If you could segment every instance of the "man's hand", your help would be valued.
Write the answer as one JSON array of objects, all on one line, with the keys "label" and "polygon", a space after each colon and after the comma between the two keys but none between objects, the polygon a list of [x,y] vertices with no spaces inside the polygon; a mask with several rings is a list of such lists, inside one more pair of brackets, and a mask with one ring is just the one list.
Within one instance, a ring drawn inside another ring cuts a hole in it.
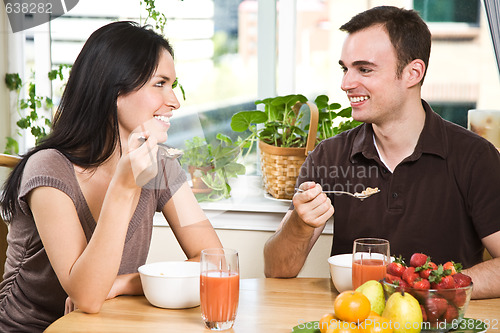
[{"label": "man's hand", "polygon": [[303,192],[295,194],[292,200],[297,216],[301,220],[307,225],[314,228],[322,227],[334,213],[334,209],[328,196],[322,191],[322,187],[320,185],[313,182],[304,182],[299,187]]}]

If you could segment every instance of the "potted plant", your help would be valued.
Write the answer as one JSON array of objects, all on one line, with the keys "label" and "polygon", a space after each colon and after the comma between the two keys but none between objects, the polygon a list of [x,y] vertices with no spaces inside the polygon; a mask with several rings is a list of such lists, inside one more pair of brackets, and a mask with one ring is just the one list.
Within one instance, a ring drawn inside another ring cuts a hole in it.
[{"label": "potted plant", "polygon": [[[299,170],[307,155],[318,142],[341,132],[358,126],[360,122],[345,118],[351,118],[351,107],[341,109],[341,105],[337,103],[329,103],[329,98],[325,95],[320,95],[315,99],[314,104],[309,102],[305,96],[299,94],[295,95],[279,96],[256,101],[255,105],[264,104],[264,111],[257,110],[243,111],[234,114],[231,120],[231,127],[233,131],[239,132],[250,131],[250,135],[243,141],[248,141],[250,146],[258,142],[261,155],[261,166],[266,190],[274,197],[280,199],[290,199],[294,194],[295,183]],[[308,110],[310,117],[309,123],[304,121]]]},{"label": "potted plant", "polygon": [[233,142],[231,138],[219,133],[217,137],[218,142],[214,145],[207,143],[205,139],[198,137],[186,141],[186,149],[181,159],[181,164],[185,165],[190,173],[193,185],[192,189],[199,201],[213,201],[229,197],[231,189],[228,180],[244,174],[246,170],[244,165],[237,162],[242,153],[242,148],[247,144],[240,139]]}]

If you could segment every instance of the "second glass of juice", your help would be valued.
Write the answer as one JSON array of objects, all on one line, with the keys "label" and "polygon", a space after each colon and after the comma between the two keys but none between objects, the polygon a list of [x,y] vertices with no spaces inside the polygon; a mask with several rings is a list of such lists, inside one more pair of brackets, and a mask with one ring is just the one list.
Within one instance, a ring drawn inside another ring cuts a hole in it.
[{"label": "second glass of juice", "polygon": [[368,280],[376,280],[378,281],[385,278],[387,265],[390,263],[390,245],[388,240],[376,238],[359,238],[354,241],[353,248],[352,277],[353,290],[357,288]]},{"label": "second glass of juice", "polygon": [[202,250],[201,254],[200,265],[201,269],[200,276],[200,290],[201,312],[206,327],[211,330],[224,330],[229,329],[233,326],[238,306],[239,298],[239,268],[238,251],[231,249],[217,248]]}]

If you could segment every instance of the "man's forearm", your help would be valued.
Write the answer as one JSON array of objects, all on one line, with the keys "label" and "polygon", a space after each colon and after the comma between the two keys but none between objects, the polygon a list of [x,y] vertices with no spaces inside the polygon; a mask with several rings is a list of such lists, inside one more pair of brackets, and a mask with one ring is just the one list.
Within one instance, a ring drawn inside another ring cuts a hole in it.
[{"label": "man's forearm", "polygon": [[265,273],[266,277],[296,277],[302,268],[305,261],[310,250],[311,240],[314,234],[314,228],[303,223],[295,212],[287,212],[282,223],[282,227],[268,240],[264,247]]},{"label": "man's forearm", "polygon": [[500,297],[500,280],[498,279],[498,275],[500,271],[500,257],[494,259],[488,260],[463,271],[463,273],[469,275],[472,279],[474,286],[473,285],[472,297],[473,299],[490,298]]}]

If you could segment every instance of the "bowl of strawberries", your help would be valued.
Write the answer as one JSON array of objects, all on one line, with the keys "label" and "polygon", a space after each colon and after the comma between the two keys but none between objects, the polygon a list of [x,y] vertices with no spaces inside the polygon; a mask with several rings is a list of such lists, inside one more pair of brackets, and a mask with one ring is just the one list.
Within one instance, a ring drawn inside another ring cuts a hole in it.
[{"label": "bowl of strawberries", "polygon": [[384,290],[387,298],[395,292],[408,292],[417,299],[421,308],[423,320],[422,331],[443,332],[459,328],[470,300],[473,286],[471,278],[461,272],[462,265],[451,261],[438,265],[433,262],[430,257],[422,253],[416,253],[412,255],[408,266],[404,261],[401,256],[397,257],[388,265],[386,277],[383,282]]}]

